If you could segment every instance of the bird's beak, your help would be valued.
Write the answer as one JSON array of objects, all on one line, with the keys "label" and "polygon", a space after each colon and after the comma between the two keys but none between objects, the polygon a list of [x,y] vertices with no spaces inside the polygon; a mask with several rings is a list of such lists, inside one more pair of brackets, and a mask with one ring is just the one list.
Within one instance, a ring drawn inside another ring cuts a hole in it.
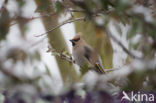
[{"label": "bird's beak", "polygon": [[72,40],[68,40],[71,42],[73,42],[73,39],[70,39]]}]

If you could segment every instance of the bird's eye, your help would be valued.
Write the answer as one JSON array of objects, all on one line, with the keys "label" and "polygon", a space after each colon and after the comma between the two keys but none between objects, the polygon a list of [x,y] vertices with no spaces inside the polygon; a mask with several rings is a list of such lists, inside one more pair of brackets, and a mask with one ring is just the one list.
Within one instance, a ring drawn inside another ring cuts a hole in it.
[{"label": "bird's eye", "polygon": [[79,38],[73,40],[76,42],[80,40],[80,38]]}]

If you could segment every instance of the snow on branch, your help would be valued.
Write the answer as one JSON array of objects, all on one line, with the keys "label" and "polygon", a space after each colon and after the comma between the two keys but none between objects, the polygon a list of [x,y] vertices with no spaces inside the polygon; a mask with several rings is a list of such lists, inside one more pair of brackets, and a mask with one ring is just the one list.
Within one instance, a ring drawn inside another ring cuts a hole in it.
[{"label": "snow on branch", "polygon": [[112,35],[111,31],[107,28],[106,30],[105,30],[107,35],[121,47],[129,56],[135,59],[140,59],[142,58],[135,55],[124,46],[116,37]]},{"label": "snow on branch", "polygon": [[68,54],[70,53],[68,53],[64,50],[63,50],[60,52],[59,52],[54,49],[52,49],[49,45],[48,48],[47,52],[52,52],[52,56],[53,55],[57,56],[64,60],[68,61],[70,63],[75,63],[75,61],[73,60],[71,55]]}]

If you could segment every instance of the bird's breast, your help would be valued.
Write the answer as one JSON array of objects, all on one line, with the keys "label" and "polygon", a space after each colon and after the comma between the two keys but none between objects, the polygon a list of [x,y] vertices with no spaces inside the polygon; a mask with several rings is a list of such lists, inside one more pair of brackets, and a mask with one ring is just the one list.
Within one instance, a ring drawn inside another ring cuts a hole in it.
[{"label": "bird's breast", "polygon": [[73,53],[73,57],[77,65],[78,64],[79,66],[83,66],[86,62],[87,64],[87,61],[85,57],[84,58],[84,53],[83,49],[76,49],[78,50],[73,50],[72,55]]}]

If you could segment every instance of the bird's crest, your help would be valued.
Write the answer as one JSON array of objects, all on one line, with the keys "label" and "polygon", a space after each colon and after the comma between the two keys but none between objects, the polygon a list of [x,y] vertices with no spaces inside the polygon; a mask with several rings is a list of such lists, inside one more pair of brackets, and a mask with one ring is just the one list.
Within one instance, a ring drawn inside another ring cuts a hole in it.
[{"label": "bird's crest", "polygon": [[73,39],[74,40],[80,39],[82,34],[81,32],[80,32],[76,34]]}]

